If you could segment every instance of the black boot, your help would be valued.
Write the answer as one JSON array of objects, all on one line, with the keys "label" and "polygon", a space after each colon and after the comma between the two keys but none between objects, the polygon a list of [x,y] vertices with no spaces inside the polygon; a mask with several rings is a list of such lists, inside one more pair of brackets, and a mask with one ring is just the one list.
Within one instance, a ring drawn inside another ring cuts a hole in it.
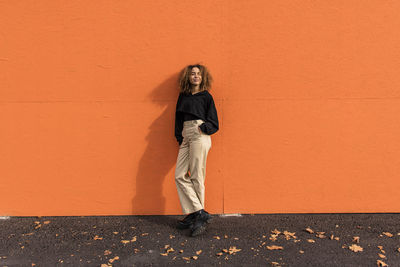
[{"label": "black boot", "polygon": [[[196,211],[187,215],[183,220],[178,221],[177,229],[184,229],[193,228],[193,226],[195,222],[196,217],[200,211]],[[210,223],[212,219],[212,216],[206,211],[202,209],[201,211],[205,214],[205,218],[207,223]]]},{"label": "black boot", "polygon": [[178,221],[177,228],[180,229],[186,229],[190,228],[193,224],[195,220],[195,218],[198,212],[194,212],[189,214],[182,220]]},{"label": "black boot", "polygon": [[202,210],[199,210],[197,214],[193,225],[191,235],[192,237],[197,236],[205,232],[207,223],[211,218],[211,214],[210,216],[206,211]]}]

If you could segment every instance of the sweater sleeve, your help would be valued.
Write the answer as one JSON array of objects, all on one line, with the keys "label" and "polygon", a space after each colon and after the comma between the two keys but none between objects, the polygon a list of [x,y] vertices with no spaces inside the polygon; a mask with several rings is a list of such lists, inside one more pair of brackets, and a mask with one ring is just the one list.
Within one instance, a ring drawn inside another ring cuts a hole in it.
[{"label": "sweater sleeve", "polygon": [[178,112],[177,110],[179,105],[181,101],[182,95],[180,94],[177,102],[175,116],[175,136],[180,146],[183,140],[182,132],[183,128],[183,118],[182,113]]},{"label": "sweater sleeve", "polygon": [[218,117],[217,112],[214,101],[211,95],[210,96],[210,100],[208,101],[208,105],[206,115],[206,120],[204,123],[199,126],[202,132],[209,135],[213,134],[218,131],[219,127]]}]

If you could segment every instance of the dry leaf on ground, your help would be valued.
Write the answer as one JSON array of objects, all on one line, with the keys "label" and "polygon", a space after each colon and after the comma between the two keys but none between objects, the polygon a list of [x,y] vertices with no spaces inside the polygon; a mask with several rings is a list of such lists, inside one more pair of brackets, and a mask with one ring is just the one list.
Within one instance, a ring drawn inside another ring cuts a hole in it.
[{"label": "dry leaf on ground", "polygon": [[218,236],[213,236],[214,239],[220,240],[220,237]]},{"label": "dry leaf on ground", "polygon": [[315,243],[315,240],[311,239],[307,239],[307,242],[311,243]]},{"label": "dry leaf on ground", "polygon": [[378,256],[383,259],[387,257],[386,256],[382,254],[378,253]]},{"label": "dry leaf on ground", "polygon": [[197,260],[198,258],[198,256],[192,256],[192,259]]},{"label": "dry leaf on ground", "polygon": [[235,247],[236,246],[231,246],[229,249],[229,254],[237,254],[235,253],[240,251],[242,250]]},{"label": "dry leaf on ground", "polygon": [[195,252],[197,253],[195,254],[200,255],[202,252],[202,250],[200,250]]},{"label": "dry leaf on ground", "polygon": [[325,238],[327,237],[323,234],[319,233],[315,236],[321,239]]},{"label": "dry leaf on ground", "polygon": [[117,232],[113,232],[114,235],[115,233],[115,235],[119,233]]},{"label": "dry leaf on ground", "polygon": [[349,246],[349,249],[353,251],[354,252],[359,252],[363,251],[363,248],[362,247],[355,244],[351,244],[353,245]]},{"label": "dry leaf on ground", "polygon": [[109,259],[109,262],[112,263],[116,260],[119,260],[119,257],[117,256],[112,259]]},{"label": "dry leaf on ground", "polygon": [[271,234],[271,237],[269,239],[272,241],[276,241],[277,240],[277,236],[279,235],[276,234]]},{"label": "dry leaf on ground", "polygon": [[105,250],[104,253],[104,255],[109,255],[113,253],[109,250]]},{"label": "dry leaf on ground", "polygon": [[383,234],[388,237],[394,237],[392,236],[394,235],[389,232],[384,232],[381,234]]},{"label": "dry leaf on ground", "polygon": [[97,240],[102,240],[103,238],[104,237],[100,237],[97,235],[92,239]]},{"label": "dry leaf on ground", "polygon": [[121,243],[126,244],[130,242],[130,240],[121,240]]},{"label": "dry leaf on ground", "polygon": [[44,221],[44,222],[42,223],[46,225],[50,223],[50,221]]},{"label": "dry leaf on ground", "polygon": [[281,250],[284,248],[281,246],[271,245],[273,246],[267,246],[267,249],[272,250]]},{"label": "dry leaf on ground", "polygon": [[217,256],[222,256],[224,254],[221,252],[216,253]]},{"label": "dry leaf on ground", "polygon": [[381,267],[385,267],[388,266],[386,263],[380,260],[377,260],[377,266]]},{"label": "dry leaf on ground", "polygon": [[271,230],[272,233],[278,235],[282,233],[278,230],[276,229],[275,229],[272,231]]},{"label": "dry leaf on ground", "polygon": [[160,253],[160,255],[164,256],[168,256],[168,253]]},{"label": "dry leaf on ground", "polygon": [[306,231],[311,234],[312,234],[315,232],[310,228],[309,227],[304,230]]},{"label": "dry leaf on ground", "polygon": [[354,236],[352,242],[355,243],[359,243],[360,237],[358,236]]},{"label": "dry leaf on ground", "polygon": [[297,237],[295,236],[295,232],[290,232],[285,230],[283,234],[285,235],[286,240],[289,240],[291,238],[296,239]]},{"label": "dry leaf on ground", "polygon": [[188,257],[182,257],[182,259],[189,261],[191,259]]}]

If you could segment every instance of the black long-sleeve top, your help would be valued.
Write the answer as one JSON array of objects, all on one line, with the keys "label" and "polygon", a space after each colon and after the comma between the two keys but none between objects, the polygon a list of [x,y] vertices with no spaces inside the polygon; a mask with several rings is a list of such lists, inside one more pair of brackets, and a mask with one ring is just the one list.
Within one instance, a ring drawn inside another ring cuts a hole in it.
[{"label": "black long-sleeve top", "polygon": [[184,118],[186,113],[186,117],[192,117],[200,119],[204,121],[199,127],[203,133],[210,135],[218,131],[219,127],[217,112],[213,98],[209,92],[205,90],[200,92],[193,95],[189,94],[180,93],[178,99],[176,107],[175,122],[175,136],[179,144],[181,144],[183,140],[182,134]]}]

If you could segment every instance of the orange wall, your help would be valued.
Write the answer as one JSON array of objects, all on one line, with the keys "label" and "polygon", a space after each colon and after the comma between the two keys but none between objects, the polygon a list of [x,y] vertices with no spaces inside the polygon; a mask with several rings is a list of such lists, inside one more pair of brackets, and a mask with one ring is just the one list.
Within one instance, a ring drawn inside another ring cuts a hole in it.
[{"label": "orange wall", "polygon": [[202,62],[209,66],[215,79],[212,93],[219,113],[221,129],[213,138],[213,147],[209,155],[206,185],[206,208],[213,213],[369,212],[400,212],[400,74],[400,27],[400,2],[375,0],[363,1],[254,1],[207,0],[201,1],[45,1],[0,1],[0,215],[111,215],[134,214],[177,214],[181,213],[173,176],[178,147],[173,135],[174,111],[177,94],[176,83],[178,72],[186,64]]}]

